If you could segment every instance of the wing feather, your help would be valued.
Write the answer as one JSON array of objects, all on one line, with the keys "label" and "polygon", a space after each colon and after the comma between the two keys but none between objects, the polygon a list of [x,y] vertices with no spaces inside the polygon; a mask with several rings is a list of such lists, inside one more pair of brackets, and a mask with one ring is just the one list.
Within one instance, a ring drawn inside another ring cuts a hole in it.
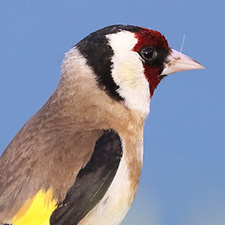
[{"label": "wing feather", "polygon": [[90,160],[84,168],[80,170],[73,185],[70,188],[64,200],[53,213],[50,219],[50,225],[73,225],[78,224],[81,219],[102,199],[109,187],[115,175],[119,165],[122,154],[122,145],[121,140],[119,136],[115,131],[111,130],[106,130],[103,134],[97,141],[95,145],[94,151]]}]

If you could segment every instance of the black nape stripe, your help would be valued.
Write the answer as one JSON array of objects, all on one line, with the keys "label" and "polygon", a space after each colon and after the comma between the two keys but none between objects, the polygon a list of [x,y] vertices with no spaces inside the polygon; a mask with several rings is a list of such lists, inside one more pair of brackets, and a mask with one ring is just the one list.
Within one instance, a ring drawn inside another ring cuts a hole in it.
[{"label": "black nape stripe", "polygon": [[113,65],[111,60],[114,53],[108,42],[106,36],[107,34],[116,33],[122,30],[135,31],[140,30],[140,28],[135,26],[115,25],[115,26],[106,27],[91,34],[79,42],[76,46],[81,53],[86,59],[88,64],[93,70],[97,76],[97,80],[101,88],[102,88],[114,99],[118,101],[124,100],[117,91],[119,87],[114,81],[111,75],[111,70]]},{"label": "black nape stripe", "polygon": [[64,200],[52,214],[50,220],[50,225],[77,225],[82,219],[103,197],[111,184],[114,177],[117,171],[122,155],[122,144],[119,135],[115,132],[111,130],[106,130],[103,134],[97,141],[95,146],[94,151],[90,160],[84,168],[80,170],[73,185],[70,188]]},{"label": "black nape stripe", "polygon": [[121,96],[118,94],[117,90],[119,87],[114,81],[111,75],[112,62],[111,61],[113,55],[113,51],[112,49],[108,44],[108,42],[105,36],[97,33],[93,33],[87,37],[77,44],[77,48],[86,59],[87,60],[87,64],[92,68],[97,77],[97,79],[99,86],[105,90],[112,98],[118,101],[118,100],[122,100]]}]

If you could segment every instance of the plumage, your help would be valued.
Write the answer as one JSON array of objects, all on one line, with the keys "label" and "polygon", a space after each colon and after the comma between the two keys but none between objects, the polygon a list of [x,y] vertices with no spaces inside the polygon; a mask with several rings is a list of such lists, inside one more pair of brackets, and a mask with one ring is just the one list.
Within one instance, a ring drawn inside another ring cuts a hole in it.
[{"label": "plumage", "polygon": [[89,35],[72,48],[66,55],[62,67],[62,74],[58,86],[44,106],[23,126],[5,150],[0,159],[0,224],[27,225],[78,225],[115,225],[120,224],[132,203],[137,191],[142,167],[143,149],[143,130],[144,122],[149,112],[150,101],[155,89],[161,80],[166,74],[183,70],[204,68],[201,65],[189,58],[170,49],[166,40],[159,32],[133,26],[116,25],[104,28]]}]

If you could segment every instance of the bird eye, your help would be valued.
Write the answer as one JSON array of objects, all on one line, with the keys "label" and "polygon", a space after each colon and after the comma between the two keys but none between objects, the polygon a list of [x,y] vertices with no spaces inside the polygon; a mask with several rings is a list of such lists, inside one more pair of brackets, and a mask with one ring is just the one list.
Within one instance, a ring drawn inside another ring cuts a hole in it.
[{"label": "bird eye", "polygon": [[143,59],[146,60],[151,60],[156,54],[155,50],[151,47],[149,47],[141,49],[140,53]]}]

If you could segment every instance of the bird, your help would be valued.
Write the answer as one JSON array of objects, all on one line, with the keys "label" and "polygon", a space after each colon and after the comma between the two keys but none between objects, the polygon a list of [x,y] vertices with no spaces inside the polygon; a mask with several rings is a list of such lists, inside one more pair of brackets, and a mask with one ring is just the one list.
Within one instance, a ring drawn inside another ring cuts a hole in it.
[{"label": "bird", "polygon": [[58,85],[48,100],[40,110],[32,116],[11,141],[1,156],[0,161],[0,225],[7,225],[119,225],[122,221],[132,204],[138,189],[143,162],[143,127],[150,110],[150,103],[154,93],[161,80],[170,74],[182,71],[204,68],[200,63],[170,47],[165,37],[158,31],[132,25],[112,25],[96,31],[90,34],[75,45],[65,55],[61,69],[61,74]]}]

